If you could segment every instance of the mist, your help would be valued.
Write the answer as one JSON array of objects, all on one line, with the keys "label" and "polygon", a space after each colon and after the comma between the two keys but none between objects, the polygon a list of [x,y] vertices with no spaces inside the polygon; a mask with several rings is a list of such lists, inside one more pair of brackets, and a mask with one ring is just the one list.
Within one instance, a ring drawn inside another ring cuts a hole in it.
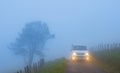
[{"label": "mist", "polygon": [[100,43],[108,43],[119,42],[120,40],[120,29],[119,31],[120,24],[120,20],[119,22],[120,16],[120,1],[118,0],[91,0],[83,0],[85,1],[79,0],[62,0],[58,1],[54,0],[43,0],[45,1],[39,0],[0,0],[0,59],[0,71],[8,69],[9,70],[15,70],[22,68],[24,65],[24,63],[21,56],[16,56],[8,47],[10,43],[15,41],[16,37],[18,37],[18,33],[21,32],[23,27],[28,23],[34,21],[41,21],[46,22],[49,28],[51,33],[55,34],[55,38],[51,40],[49,40],[45,46],[44,52],[45,54],[45,59],[48,60],[53,60],[57,58],[64,57],[68,57],[71,49],[72,44],[76,44],[85,45],[89,47],[96,45]]}]

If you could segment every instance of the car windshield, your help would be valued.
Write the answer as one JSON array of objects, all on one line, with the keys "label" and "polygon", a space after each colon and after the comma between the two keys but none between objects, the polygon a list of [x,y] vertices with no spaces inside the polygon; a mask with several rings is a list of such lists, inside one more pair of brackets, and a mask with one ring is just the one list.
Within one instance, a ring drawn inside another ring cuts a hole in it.
[{"label": "car windshield", "polygon": [[85,46],[74,46],[72,50],[87,50],[87,47]]}]

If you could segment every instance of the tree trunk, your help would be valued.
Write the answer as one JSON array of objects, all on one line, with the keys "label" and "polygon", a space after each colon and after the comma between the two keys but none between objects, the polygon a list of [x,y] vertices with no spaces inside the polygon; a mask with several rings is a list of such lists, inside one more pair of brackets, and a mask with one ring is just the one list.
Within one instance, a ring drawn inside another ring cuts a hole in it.
[{"label": "tree trunk", "polygon": [[29,64],[31,67],[34,57],[34,51],[35,50],[31,49],[29,55],[28,65]]}]

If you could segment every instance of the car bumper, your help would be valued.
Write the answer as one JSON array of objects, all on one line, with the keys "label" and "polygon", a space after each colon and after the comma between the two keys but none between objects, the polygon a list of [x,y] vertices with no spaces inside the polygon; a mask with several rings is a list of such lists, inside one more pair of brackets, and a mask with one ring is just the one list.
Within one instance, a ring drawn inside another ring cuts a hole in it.
[{"label": "car bumper", "polygon": [[87,60],[88,61],[89,60],[89,56],[72,56],[72,61],[81,60]]}]

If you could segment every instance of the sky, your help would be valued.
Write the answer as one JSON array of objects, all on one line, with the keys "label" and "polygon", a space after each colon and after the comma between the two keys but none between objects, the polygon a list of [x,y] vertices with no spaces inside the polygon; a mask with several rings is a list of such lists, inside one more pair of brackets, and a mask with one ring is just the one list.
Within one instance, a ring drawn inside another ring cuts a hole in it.
[{"label": "sky", "polygon": [[22,69],[23,62],[22,58],[19,56],[15,56],[12,51],[11,51],[7,48],[10,43],[15,41],[16,37],[18,37],[18,33],[21,32],[22,28],[26,25],[24,24],[34,21],[40,21],[45,22],[48,24],[51,34],[55,34],[55,38],[47,42],[44,52],[46,53],[46,59],[48,60],[52,60],[61,57],[67,56],[70,51],[72,43],[73,44],[77,44],[89,46],[94,46],[100,43],[108,43],[119,42],[120,40],[120,28],[119,30],[120,24],[120,0],[0,0],[0,59],[0,70],[2,70],[6,68],[6,67],[11,68],[15,67],[17,68],[21,67]]}]

